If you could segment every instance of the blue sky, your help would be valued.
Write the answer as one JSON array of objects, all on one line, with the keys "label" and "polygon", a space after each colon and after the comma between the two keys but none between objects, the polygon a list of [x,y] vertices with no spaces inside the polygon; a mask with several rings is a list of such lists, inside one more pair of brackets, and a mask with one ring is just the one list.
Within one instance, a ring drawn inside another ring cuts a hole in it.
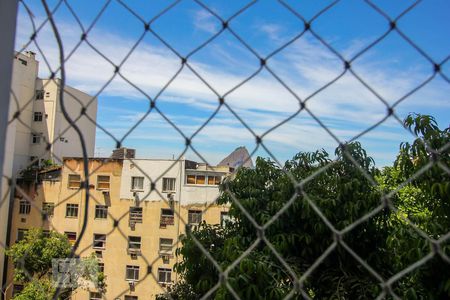
[{"label": "blue sky", "polygon": [[[189,137],[208,119],[218,106],[217,94],[226,95],[225,102],[260,136],[296,112],[299,107],[298,100],[267,71],[263,70],[239,88],[232,89],[260,68],[258,58],[231,34],[225,31],[206,46],[189,57],[189,62],[195,72],[205,79],[214,92],[191,71],[186,66],[161,94],[162,89],[181,67],[179,58],[151,33],[147,33],[121,67],[121,72],[133,85],[117,77],[99,94],[97,123],[120,140],[148,109],[149,102],[144,93],[153,98],[158,95],[157,106],[164,115]],[[432,64],[394,31],[352,63],[353,70],[391,105],[434,74]],[[307,101],[307,108],[342,141],[347,141],[383,118],[387,107],[348,72],[336,82]],[[310,32],[304,35],[268,60],[268,67],[301,99],[307,98],[343,72],[343,65],[339,58],[322,44]],[[312,22],[312,29],[345,58],[350,59],[389,29],[388,21],[363,1],[340,1]],[[144,32],[144,24],[138,19],[151,20],[172,1],[124,1],[140,18],[132,14],[117,1],[113,0],[88,35],[87,41],[115,64],[120,64]],[[277,1],[261,0],[230,21],[230,26],[260,57],[265,57],[288,42],[303,30],[303,22]],[[181,1],[152,23],[152,29],[183,57],[222,29],[220,21],[194,1]],[[428,0],[421,3],[399,20],[398,27],[438,64],[450,56],[450,2],[443,0]],[[338,143],[304,110],[286,123],[264,136],[263,142],[281,163],[299,151],[311,151],[323,148],[332,153]],[[228,109],[222,107],[216,116],[193,140],[193,145],[212,165],[242,144],[252,151],[256,146],[254,137]],[[125,139],[124,146],[137,149],[138,157],[176,158],[184,149],[184,139],[162,116],[153,111]],[[114,67],[86,43],[82,43],[66,63],[68,84],[94,95],[112,78]],[[398,105],[395,111],[401,119],[410,112],[435,115],[441,127],[448,126],[450,107],[450,84],[437,75],[433,80]],[[388,118],[384,123],[359,139],[379,166],[390,164],[395,158],[400,142],[411,140],[412,136],[393,118]],[[64,2],[54,15],[67,53],[75,46],[83,31]],[[86,30],[106,1],[78,1],[68,1]],[[37,42],[52,67],[58,66],[58,51],[50,28],[47,23],[38,34]],[[204,1],[205,5],[226,20],[249,2],[243,1]],[[285,1],[308,21],[332,1]],[[16,49],[26,44],[32,32],[28,15],[22,6],[19,13]],[[373,1],[389,16],[394,19],[414,1],[385,1]],[[96,146],[98,155],[107,156],[116,144],[107,134],[98,128]],[[32,10],[36,24],[41,24],[45,15],[39,1],[24,1]],[[36,51],[41,62],[40,76],[46,78],[49,72],[35,44],[30,44],[26,49]],[[442,65],[443,73],[450,78],[450,61]],[[199,160],[192,151],[187,151],[186,158]],[[254,155],[269,156],[264,150],[258,150]],[[48,1],[52,7],[58,2]]]}]

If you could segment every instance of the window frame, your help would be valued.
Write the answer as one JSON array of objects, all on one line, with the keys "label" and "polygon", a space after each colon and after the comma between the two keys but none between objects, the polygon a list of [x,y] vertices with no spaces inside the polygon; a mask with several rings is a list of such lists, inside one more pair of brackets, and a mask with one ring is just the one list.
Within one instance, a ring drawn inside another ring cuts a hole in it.
[{"label": "window frame", "polygon": [[[64,231],[64,235],[68,238],[69,242],[69,243],[74,244],[76,242],[77,238],[77,232],[74,232]],[[71,236],[75,237],[73,238],[69,237]]]},{"label": "window frame", "polygon": [[103,299],[103,296],[101,292],[94,292],[90,291],[89,294],[89,300],[99,300]]},{"label": "window frame", "polygon": [[[172,269],[168,268],[160,268],[162,267],[158,268],[158,283],[162,283],[164,284],[171,283],[172,281]],[[162,278],[160,277],[164,277],[163,280],[164,279],[163,281],[161,280]],[[161,276],[161,274],[164,274],[164,276]]]},{"label": "window frame", "polygon": [[[131,179],[131,191],[143,191],[144,189],[144,183],[145,179],[144,176],[132,176]],[[135,184],[135,179],[140,179],[142,180],[141,185],[141,187],[136,187]]]},{"label": "window frame", "polygon": [[[176,178],[172,177],[163,177],[162,180],[162,192],[175,192],[176,190]],[[173,188],[171,190],[170,188],[173,184]],[[167,188],[169,185],[169,189]]]},{"label": "window frame", "polygon": [[[79,174],[68,174],[68,188],[71,189],[80,189],[81,185],[81,175]],[[79,178],[77,179],[73,179],[74,177]]]},{"label": "window frame", "polygon": [[40,90],[35,90],[35,100],[42,100],[44,99],[45,91],[44,89],[38,89]]},{"label": "window frame", "polygon": [[106,238],[107,238],[106,234],[93,233],[93,241],[92,248],[94,249],[105,250],[106,248]]},{"label": "window frame", "polygon": [[[142,237],[140,236],[128,236],[128,250],[135,251],[140,251],[142,246]],[[135,238],[139,240],[137,241],[132,241],[131,242],[132,238]]]},{"label": "window frame", "polygon": [[41,112],[34,112],[33,115],[33,122],[42,122],[43,120],[43,113]]},{"label": "window frame", "polygon": [[[111,176],[109,175],[97,175],[97,182],[96,186],[97,190],[107,191],[110,190],[111,180]],[[106,184],[107,182],[107,187],[100,187],[100,184]],[[100,180],[101,177],[108,178],[108,181],[104,180]]]},{"label": "window frame", "polygon": [[[161,254],[168,255],[172,255],[173,247],[173,239],[169,238],[160,238],[159,241],[159,253]],[[169,243],[161,243],[164,241],[170,241],[170,245],[167,244]]]},{"label": "window frame", "polygon": [[25,199],[21,199],[19,202],[19,214],[22,215],[29,215],[31,212],[31,205],[30,201],[29,201]]},{"label": "window frame", "polygon": [[107,219],[108,215],[108,206],[106,205],[95,205],[95,208],[94,219]]},{"label": "window frame", "polygon": [[18,227],[17,232],[16,242],[18,242],[24,239],[29,229],[25,228],[19,228]]},{"label": "window frame", "polygon": [[47,217],[51,217],[54,216],[55,203],[53,202],[43,202],[42,205],[42,213],[46,215]]},{"label": "window frame", "polygon": [[129,209],[129,222],[138,223],[143,223],[143,209],[142,207],[132,206]]},{"label": "window frame", "polygon": [[[197,225],[201,223],[202,221],[202,212],[201,210],[191,209],[189,210],[188,211],[188,224],[193,225]],[[194,222],[197,221],[198,221],[199,218],[199,222]],[[196,218],[197,220],[195,220]]]},{"label": "window frame", "polygon": [[[125,277],[127,281],[139,281],[139,275],[140,267],[135,265],[126,265],[126,272]],[[134,278],[129,278],[128,276],[132,271],[133,276],[132,277]]]},{"label": "window frame", "polygon": [[[79,204],[75,203],[66,203],[66,208],[65,217],[68,218],[78,218],[79,210]],[[69,214],[70,211],[75,212],[75,214]]]},{"label": "window frame", "polygon": [[31,133],[31,144],[36,145],[41,143],[42,135],[41,133],[37,134],[35,133]]}]

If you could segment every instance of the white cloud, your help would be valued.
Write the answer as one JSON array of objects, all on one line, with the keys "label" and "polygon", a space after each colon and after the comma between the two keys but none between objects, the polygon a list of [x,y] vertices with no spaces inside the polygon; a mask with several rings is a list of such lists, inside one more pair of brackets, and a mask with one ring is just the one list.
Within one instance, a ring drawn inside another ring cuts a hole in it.
[{"label": "white cloud", "polygon": [[212,14],[205,10],[199,10],[194,13],[193,18],[195,28],[202,31],[213,34],[217,33],[220,29],[219,25],[221,24],[219,22]]}]

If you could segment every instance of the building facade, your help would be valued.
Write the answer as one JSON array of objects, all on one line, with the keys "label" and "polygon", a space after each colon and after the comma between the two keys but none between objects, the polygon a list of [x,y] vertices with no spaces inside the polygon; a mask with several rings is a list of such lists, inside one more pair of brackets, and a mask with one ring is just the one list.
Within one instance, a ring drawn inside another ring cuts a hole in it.
[{"label": "building facade", "polygon": [[[96,129],[97,103],[96,98],[69,86],[65,86],[62,91],[59,79],[47,80],[38,78],[39,64],[33,52],[28,51],[24,53],[17,53],[14,60],[13,67],[12,90],[9,110],[12,118],[16,113],[21,122],[15,121],[8,126],[10,140],[7,142],[14,146],[13,168],[11,173],[18,175],[20,171],[26,168],[34,162],[38,163],[44,160],[50,160],[54,163],[60,163],[63,156],[82,156],[81,144],[78,135],[63,115],[63,105],[69,116],[81,130],[86,144],[87,152],[90,157],[94,156]],[[63,91],[64,104],[60,103],[59,98]],[[82,108],[84,112],[81,116]],[[51,144],[50,149],[47,144]]]},{"label": "building facade", "polygon": [[[187,226],[192,226],[204,221],[210,224],[221,224],[228,214],[228,206],[214,204],[219,194],[218,183],[231,172],[229,167],[212,167],[186,160],[128,159],[119,158],[111,159],[89,158],[89,190],[90,198],[87,209],[84,189],[80,189],[84,180],[83,173],[83,158],[65,158],[63,166],[50,168],[41,172],[39,184],[24,185],[21,191],[16,193],[13,210],[13,223],[11,227],[11,244],[21,239],[28,228],[36,227],[65,233],[73,243],[79,237],[85,217],[87,224],[77,252],[82,257],[95,254],[106,276],[107,292],[102,295],[95,290],[77,290],[71,299],[153,299],[178,280],[178,275],[173,271],[173,266],[180,258],[175,255],[175,249],[180,246],[180,238],[185,232]],[[7,281],[12,282],[13,266],[9,264]],[[20,284],[15,284],[8,292],[8,297],[12,296],[13,290],[20,291]],[[43,210],[48,217],[42,218]]]},{"label": "building facade", "polygon": [[[11,83],[11,95],[8,107],[2,109],[8,109],[8,125],[6,138],[4,142],[5,152],[4,163],[2,167],[5,178],[13,179],[21,176],[21,171],[33,164],[39,164],[48,159],[54,163],[60,163],[63,156],[81,156],[82,152],[78,136],[74,129],[70,127],[63,115],[59,96],[63,91],[65,107],[69,115],[81,129],[86,143],[88,155],[94,156],[96,128],[95,124],[97,112],[97,98],[91,96],[67,85],[62,92],[59,79],[45,80],[38,78],[39,64],[33,52],[28,51],[23,53],[16,53],[13,62],[13,71]],[[9,211],[9,199],[10,191],[7,179],[3,179],[0,212],[0,219],[4,222],[0,228],[0,267],[3,271],[4,259],[4,248],[7,244],[7,223]],[[5,281],[0,271],[0,282]],[[84,115],[79,116],[84,106]],[[48,143],[52,144],[49,148]]]}]

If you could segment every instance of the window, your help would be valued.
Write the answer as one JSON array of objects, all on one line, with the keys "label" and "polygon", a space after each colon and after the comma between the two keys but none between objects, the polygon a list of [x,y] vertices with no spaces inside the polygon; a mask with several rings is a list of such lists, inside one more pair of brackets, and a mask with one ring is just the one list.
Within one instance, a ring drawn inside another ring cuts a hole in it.
[{"label": "window", "polygon": [[104,263],[98,262],[98,271],[102,273],[104,273]]},{"label": "window", "polygon": [[19,284],[14,284],[13,287],[12,296],[13,298],[23,291],[24,287],[23,285]]},{"label": "window", "polygon": [[173,225],[174,223],[174,214],[173,210],[169,209],[162,209],[161,212],[160,226]]},{"label": "window", "polygon": [[219,185],[221,181],[221,176],[208,176],[208,185]]},{"label": "window", "polygon": [[74,218],[78,217],[78,204],[75,204],[70,203],[66,204],[66,217],[69,218]]},{"label": "window", "polygon": [[107,217],[108,211],[108,207],[104,205],[96,205],[95,208],[95,218],[98,219],[106,219]]},{"label": "window", "polygon": [[175,191],[176,178],[163,178],[163,186],[162,191],[165,192],[171,192]]},{"label": "window", "polygon": [[31,205],[29,201],[27,200],[20,200],[19,207],[19,214],[30,214],[31,209]]},{"label": "window", "polygon": [[188,213],[188,224],[197,224],[201,223],[202,219],[202,211],[198,210],[189,210]]},{"label": "window", "polygon": [[27,61],[23,59],[19,58],[18,59],[21,63],[23,65],[27,66]]},{"label": "window", "polygon": [[54,214],[54,207],[55,207],[54,203],[50,202],[43,202],[42,209],[42,213],[46,215],[47,217],[49,216],[53,216]]},{"label": "window", "polygon": [[36,90],[35,96],[36,98],[36,100],[40,100],[44,99],[44,90]]},{"label": "window", "polygon": [[64,232],[64,233],[67,237],[70,243],[73,244],[76,242],[77,236],[76,232]]},{"label": "window", "polygon": [[165,268],[158,268],[158,282],[163,283],[170,283],[171,281],[171,269]]},{"label": "window", "polygon": [[32,144],[40,144],[41,140],[41,134],[32,134],[31,141]]},{"label": "window", "polygon": [[139,280],[139,266],[127,265],[126,268],[126,280],[136,281]]},{"label": "window", "polygon": [[99,300],[103,299],[102,297],[102,293],[98,292],[90,292],[89,295],[89,300]]},{"label": "window", "polygon": [[187,175],[186,178],[186,183],[189,184],[205,185],[206,183],[206,176],[204,175]]},{"label": "window", "polygon": [[94,234],[93,247],[95,249],[105,249],[106,243],[106,234]]},{"label": "window", "polygon": [[34,112],[34,116],[33,120],[36,122],[42,122],[43,118],[43,116],[42,112]]},{"label": "window", "polygon": [[141,237],[137,236],[129,236],[128,239],[128,249],[131,250],[140,250],[141,248]]},{"label": "window", "polygon": [[18,229],[17,236],[17,241],[20,241],[24,239],[26,235],[26,234],[28,231],[28,229]]},{"label": "window", "polygon": [[140,207],[130,207],[129,217],[130,219],[130,223],[142,223],[142,208]]},{"label": "window", "polygon": [[97,178],[97,189],[102,190],[108,190],[110,187],[110,176],[100,175],[98,175]]},{"label": "window", "polygon": [[160,238],[159,251],[161,253],[168,254],[172,254],[172,249],[173,239],[164,238]]},{"label": "window", "polygon": [[231,219],[228,212],[221,212],[220,218],[220,222],[221,226],[225,226]]},{"label": "window", "polygon": [[131,180],[131,189],[134,190],[143,190],[144,182],[144,177],[132,177]]},{"label": "window", "polygon": [[81,176],[77,174],[69,174],[68,177],[68,187],[71,188],[76,188],[76,189],[80,188],[81,184]]},{"label": "window", "polygon": [[125,295],[125,296],[124,300],[138,300],[138,296]]}]

